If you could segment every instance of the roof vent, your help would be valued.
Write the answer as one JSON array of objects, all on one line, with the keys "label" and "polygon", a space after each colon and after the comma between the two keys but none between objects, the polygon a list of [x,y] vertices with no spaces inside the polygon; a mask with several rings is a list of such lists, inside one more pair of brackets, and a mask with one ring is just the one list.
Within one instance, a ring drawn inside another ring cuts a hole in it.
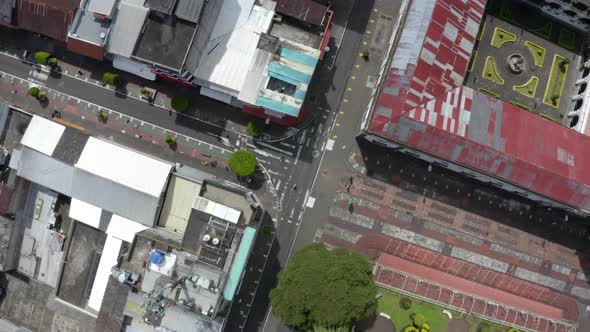
[{"label": "roof vent", "polygon": [[206,242],[207,242],[211,240],[211,236],[209,234],[205,234],[203,237],[203,241]]},{"label": "roof vent", "polygon": [[216,246],[219,245],[220,241],[219,238],[213,238],[212,243],[212,244]]}]

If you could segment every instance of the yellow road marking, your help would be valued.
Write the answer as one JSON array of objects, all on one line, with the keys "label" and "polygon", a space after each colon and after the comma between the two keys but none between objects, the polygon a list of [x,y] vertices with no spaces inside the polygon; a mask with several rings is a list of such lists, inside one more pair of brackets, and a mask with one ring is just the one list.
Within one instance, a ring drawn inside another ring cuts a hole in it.
[{"label": "yellow road marking", "polygon": [[338,123],[336,123],[336,126],[339,127],[341,125]]},{"label": "yellow road marking", "polygon": [[81,131],[85,131],[86,130],[85,128],[70,122],[69,121],[58,118],[56,118],[52,119],[56,122],[60,123],[66,126],[73,127],[71,128],[77,129]]},{"label": "yellow road marking", "polygon": [[338,112],[342,115],[344,115],[344,112],[342,111]]}]

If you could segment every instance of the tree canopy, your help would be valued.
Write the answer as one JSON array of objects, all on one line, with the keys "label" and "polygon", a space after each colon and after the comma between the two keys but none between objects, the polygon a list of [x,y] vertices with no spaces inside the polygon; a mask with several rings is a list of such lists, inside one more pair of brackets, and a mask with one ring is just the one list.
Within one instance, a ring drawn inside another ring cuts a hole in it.
[{"label": "tree canopy", "polygon": [[273,313],[282,319],[284,323],[290,326],[308,329],[315,327],[336,328],[346,326],[351,326],[356,322],[374,313],[377,305],[376,296],[377,291],[372,276],[372,267],[369,261],[359,254],[343,249],[329,250],[321,244],[311,244],[297,252],[284,270],[279,273],[279,286],[271,291],[270,296]]},{"label": "tree canopy", "polygon": [[103,75],[103,80],[106,84],[114,86],[116,86],[120,84],[120,80],[118,74],[113,73],[109,72],[105,72]]},{"label": "tree canopy", "polygon": [[257,163],[256,156],[251,152],[247,150],[238,150],[232,154],[229,158],[228,163],[231,170],[239,176],[249,176],[253,174],[256,170]]},{"label": "tree canopy", "polygon": [[252,137],[256,137],[260,136],[263,130],[263,129],[259,122],[255,120],[252,120],[248,122],[247,127],[247,134]]},{"label": "tree canopy", "polygon": [[49,58],[51,57],[50,53],[42,51],[41,51],[34,53],[34,58],[37,64],[46,65],[49,63]]},{"label": "tree canopy", "polygon": [[189,99],[185,96],[174,96],[171,101],[171,107],[177,112],[183,113],[187,111],[189,107],[190,104]]}]

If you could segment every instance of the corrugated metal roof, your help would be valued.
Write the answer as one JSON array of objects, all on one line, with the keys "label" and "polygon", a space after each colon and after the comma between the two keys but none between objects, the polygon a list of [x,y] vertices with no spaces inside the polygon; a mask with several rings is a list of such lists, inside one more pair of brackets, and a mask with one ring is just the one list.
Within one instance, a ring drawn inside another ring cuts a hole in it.
[{"label": "corrugated metal roof", "polygon": [[125,1],[119,4],[117,16],[110,35],[110,42],[108,50],[111,53],[127,57],[131,56],[140,33],[148,13],[149,9],[142,6],[133,4]]},{"label": "corrugated metal roof", "polygon": [[77,168],[121,184],[130,188],[155,197],[160,197],[172,168],[172,164],[164,162],[140,153],[136,152],[115,144],[91,137],[89,138],[79,159],[75,165]]},{"label": "corrugated metal roof", "polygon": [[110,16],[112,14],[113,10],[116,0],[90,0],[89,4],[88,5],[87,10],[94,13],[101,14],[106,16]]},{"label": "corrugated metal roof", "polygon": [[[590,138],[510,104],[483,94],[462,85],[470,56],[459,44],[467,42],[474,44],[486,1],[438,0],[430,17],[422,17],[430,23],[418,57],[412,57],[408,51],[411,47],[397,50],[373,111],[373,118],[369,126],[370,132],[458,164],[496,177],[510,183],[574,207],[590,210],[590,159],[586,151],[590,146]],[[403,30],[401,40],[414,36],[416,31]],[[423,10],[419,2],[413,2],[410,12]]]},{"label": "corrugated metal roof", "polygon": [[99,228],[102,211],[102,209],[91,204],[82,201],[72,197],[69,210],[69,217],[83,223],[95,228]]},{"label": "corrugated metal roof", "polygon": [[178,4],[175,11],[175,15],[179,18],[189,21],[189,22],[198,23],[200,16],[205,0],[179,0]]},{"label": "corrugated metal roof", "polygon": [[256,229],[248,226],[245,229],[237,252],[231,267],[230,273],[223,293],[224,297],[227,301],[232,301],[241,280],[242,274],[249,256],[251,247],[253,245],[256,233]]},{"label": "corrugated metal roof", "polygon": [[65,130],[65,126],[38,116],[34,116],[29,124],[25,133],[21,140],[21,144],[45,154],[51,156],[58,144]]},{"label": "corrugated metal roof", "polygon": [[[242,22],[241,25],[237,25],[225,34],[220,35],[216,39],[212,38],[208,44],[196,74],[197,78],[206,86],[220,87],[225,90],[229,91],[237,97],[241,88],[250,83],[245,80],[249,70],[255,58],[256,51],[256,47],[260,38],[260,34],[269,30],[274,13],[270,10],[254,5],[250,13],[244,9],[242,11],[249,15],[244,22],[240,15],[237,20]],[[218,23],[222,25],[225,24],[224,29],[230,23],[225,21]],[[219,33],[220,28],[216,25],[215,30]],[[222,15],[221,19],[227,19],[227,15]],[[229,10],[225,6],[221,9]]]},{"label": "corrugated metal roof", "polygon": [[10,164],[17,167],[17,175],[28,180],[39,184],[50,189],[65,195],[71,196],[72,190],[72,183],[74,175],[74,167],[58,160],[52,158],[52,157],[26,147],[23,147],[20,155],[20,159],[17,165]]},{"label": "corrugated metal roof", "polygon": [[100,260],[88,302],[88,306],[98,312],[102,305],[104,295],[111,272],[112,267],[118,264],[118,259],[120,251],[122,245],[122,241],[112,236],[108,236],[104,245]]}]

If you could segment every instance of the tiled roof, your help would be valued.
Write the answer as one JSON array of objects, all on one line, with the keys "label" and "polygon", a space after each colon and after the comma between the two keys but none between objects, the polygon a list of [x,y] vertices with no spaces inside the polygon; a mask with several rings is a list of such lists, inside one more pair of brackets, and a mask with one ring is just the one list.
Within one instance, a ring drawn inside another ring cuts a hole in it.
[{"label": "tiled roof", "polygon": [[[420,19],[409,20],[406,24],[373,111],[369,132],[492,176],[552,199],[580,209],[590,210],[590,173],[584,170],[590,169],[590,160],[585,152],[590,146],[590,138],[505,102],[488,96],[462,85],[485,6],[485,0],[417,0],[412,3],[408,17],[419,15]],[[428,10],[430,4],[432,15]]]}]

